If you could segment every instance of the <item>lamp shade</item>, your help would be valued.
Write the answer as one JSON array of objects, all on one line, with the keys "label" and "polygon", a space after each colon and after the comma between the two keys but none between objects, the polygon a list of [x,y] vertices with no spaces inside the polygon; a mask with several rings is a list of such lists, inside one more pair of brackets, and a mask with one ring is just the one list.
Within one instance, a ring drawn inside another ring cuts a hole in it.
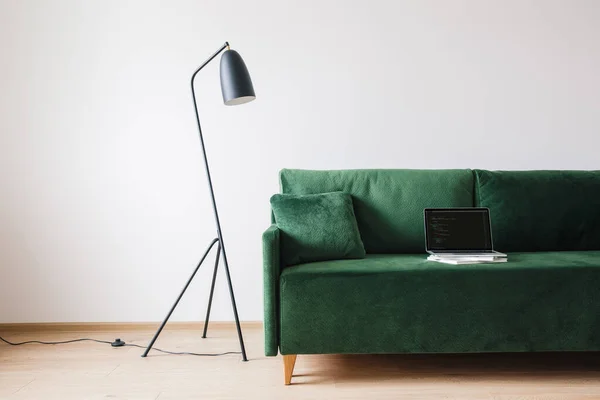
[{"label": "lamp shade", "polygon": [[220,74],[222,94],[225,105],[237,105],[246,103],[255,99],[255,94],[252,82],[249,73],[245,64],[239,53],[233,50],[228,50],[223,53],[220,63]]}]

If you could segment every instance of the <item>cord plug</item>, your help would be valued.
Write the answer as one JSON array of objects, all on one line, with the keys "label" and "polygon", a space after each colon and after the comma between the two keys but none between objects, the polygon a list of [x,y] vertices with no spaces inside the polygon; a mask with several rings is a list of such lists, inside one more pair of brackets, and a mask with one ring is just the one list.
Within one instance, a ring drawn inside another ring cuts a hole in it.
[{"label": "cord plug", "polygon": [[114,347],[120,347],[125,345],[125,342],[123,341],[119,338],[118,338],[113,342],[112,341],[111,346]]}]

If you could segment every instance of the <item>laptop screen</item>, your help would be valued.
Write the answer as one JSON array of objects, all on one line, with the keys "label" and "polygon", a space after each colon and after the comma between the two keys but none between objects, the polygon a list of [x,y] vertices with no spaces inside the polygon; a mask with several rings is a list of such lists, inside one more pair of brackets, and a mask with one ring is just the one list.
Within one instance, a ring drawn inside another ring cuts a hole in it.
[{"label": "laptop screen", "polygon": [[461,208],[449,209],[425,209],[425,219],[426,243],[428,251],[481,251],[492,250],[492,242],[490,226],[489,209],[485,208]]}]

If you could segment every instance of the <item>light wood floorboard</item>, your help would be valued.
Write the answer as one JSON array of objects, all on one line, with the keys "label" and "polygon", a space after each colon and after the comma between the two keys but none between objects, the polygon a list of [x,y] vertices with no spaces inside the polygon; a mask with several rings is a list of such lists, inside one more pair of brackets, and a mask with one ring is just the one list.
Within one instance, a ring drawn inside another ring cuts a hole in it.
[{"label": "light wood floorboard", "polygon": [[[216,357],[175,356],[151,352],[148,358],[141,358],[142,349],[133,347],[113,348],[108,345],[87,342],[56,346],[28,345],[13,347],[0,343],[0,399],[243,399],[444,399],[547,400],[600,399],[600,353],[573,354],[421,355],[378,355],[298,356],[291,385],[283,385],[283,363],[280,357],[264,357],[262,328],[250,324],[244,330],[249,362],[243,363],[239,354]],[[210,352],[238,351],[238,342],[234,327],[221,324],[209,329],[209,337],[201,340],[201,326],[196,330],[168,326],[156,344],[159,348],[175,351]],[[154,330],[133,328],[125,324],[121,330],[36,331],[28,332],[0,331],[0,335],[11,341],[33,340],[64,340],[87,336],[111,341],[118,337],[129,343],[146,345],[152,336]]]}]

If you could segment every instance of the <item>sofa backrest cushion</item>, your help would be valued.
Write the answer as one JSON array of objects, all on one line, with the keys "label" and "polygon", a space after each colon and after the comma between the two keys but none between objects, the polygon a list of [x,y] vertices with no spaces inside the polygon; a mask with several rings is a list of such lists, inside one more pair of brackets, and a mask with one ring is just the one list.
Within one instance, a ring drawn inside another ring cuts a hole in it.
[{"label": "sofa backrest cushion", "polygon": [[423,210],[429,207],[473,207],[473,175],[471,170],[338,170],[320,171],[285,169],[280,172],[281,193],[298,194],[309,194],[342,191],[352,195],[355,213],[360,233],[367,253],[423,253],[425,249]]},{"label": "sofa backrest cushion", "polygon": [[496,250],[509,252],[526,251],[600,250],[600,171],[497,171],[475,170],[475,202],[477,206],[490,208],[494,246]]}]

